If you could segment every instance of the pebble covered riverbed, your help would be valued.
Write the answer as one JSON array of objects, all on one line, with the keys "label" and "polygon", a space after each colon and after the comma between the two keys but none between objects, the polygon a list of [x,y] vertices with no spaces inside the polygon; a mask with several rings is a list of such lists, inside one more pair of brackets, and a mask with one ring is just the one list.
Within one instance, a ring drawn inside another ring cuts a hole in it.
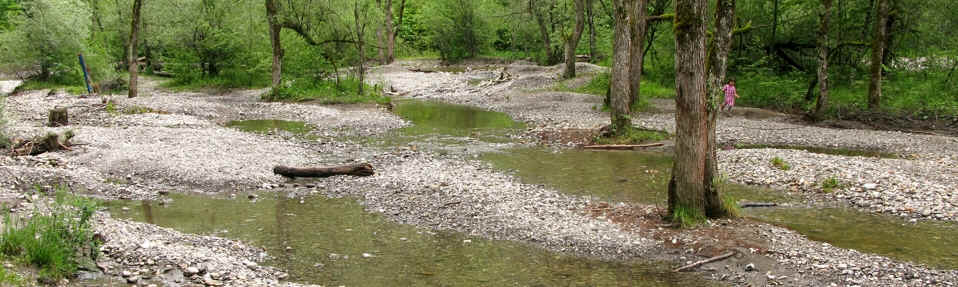
[{"label": "pebble covered riverbed", "polygon": [[[346,107],[258,102],[258,90],[216,95],[164,91],[147,84],[147,92],[138,98],[114,97],[113,111],[100,98],[85,98],[44,91],[27,92],[8,98],[5,112],[11,132],[22,137],[73,128],[81,145],[73,150],[30,157],[0,156],[0,190],[16,199],[20,190],[34,183],[65,183],[109,199],[164,199],[167,192],[235,194],[240,201],[250,189],[283,193],[358,198],[369,212],[381,214],[388,220],[429,230],[452,231],[487,239],[517,241],[563,253],[613,260],[651,259],[682,264],[704,258],[695,251],[667,247],[665,242],[694,242],[703,239],[692,234],[679,234],[670,241],[651,237],[655,230],[629,230],[608,219],[589,216],[582,211],[595,203],[593,198],[566,194],[544,185],[527,183],[478,159],[479,153],[515,147],[511,144],[485,143],[472,133],[457,136],[482,148],[422,150],[412,141],[399,146],[371,145],[355,138],[386,135],[411,123],[377,106]],[[838,130],[798,125],[783,117],[757,119],[730,117],[720,119],[719,138],[725,144],[804,145],[878,150],[902,155],[897,159],[836,156],[781,149],[734,149],[720,152],[720,167],[732,182],[761,185],[796,192],[815,202],[841,200],[856,208],[919,220],[956,221],[956,153],[958,141],[949,137],[860,130]],[[514,142],[537,142],[536,133],[598,128],[608,121],[597,96],[549,91],[562,69],[519,63],[504,66],[509,79],[497,82],[499,69],[425,73],[408,71],[404,65],[423,65],[417,62],[378,67],[373,80],[385,82],[404,98],[437,100],[503,112],[526,124],[523,131],[514,134]],[[748,221],[731,223],[768,242],[766,250],[743,249],[734,261],[708,265],[701,275],[730,285],[847,286],[945,286],[958,280],[958,273],[840,248],[812,240],[786,228]],[[106,245],[110,274],[158,278],[163,274],[179,272],[185,282],[207,284],[280,286],[287,273],[262,264],[275,254],[231,238],[228,234],[200,235],[117,219],[99,214],[97,229],[112,236]],[[272,165],[322,165],[355,162],[371,162],[378,174],[365,178],[334,177],[326,180],[289,182],[271,173]],[[224,126],[235,120],[275,120],[302,121],[314,128],[306,134],[251,133]],[[64,128],[44,128],[46,109],[59,106],[70,108],[72,125]],[[633,122],[642,127],[671,130],[672,114],[639,114]],[[825,194],[820,182],[833,177],[842,185]],[[792,167],[785,172],[769,163],[777,156]],[[583,75],[603,69],[595,66],[580,64]]]}]

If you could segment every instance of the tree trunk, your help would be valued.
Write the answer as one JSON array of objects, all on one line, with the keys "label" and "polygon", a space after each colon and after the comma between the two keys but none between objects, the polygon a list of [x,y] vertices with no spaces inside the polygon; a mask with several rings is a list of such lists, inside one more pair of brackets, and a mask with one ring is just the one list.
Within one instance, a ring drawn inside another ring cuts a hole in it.
[{"label": "tree trunk", "polygon": [[814,112],[814,119],[821,119],[823,115],[824,109],[827,103],[829,90],[828,74],[829,56],[829,42],[828,38],[829,30],[829,24],[832,6],[832,0],[822,0],[823,8],[821,16],[821,21],[819,33],[818,46],[819,53],[818,58],[819,64],[817,76],[818,77],[819,93]]},{"label": "tree trunk", "polygon": [[675,0],[675,23],[676,111],[675,149],[674,163],[668,193],[668,209],[673,219],[684,223],[704,220],[706,213],[705,183],[706,173],[706,162],[710,154],[708,150],[709,122],[706,99],[706,76],[705,72],[707,4],[705,0]]},{"label": "tree trunk", "polygon": [[385,49],[386,49],[385,62],[384,64],[389,64],[394,61],[395,39],[395,35],[393,21],[392,0],[385,0],[384,11],[386,38],[386,42]]},{"label": "tree trunk", "polygon": [[128,97],[133,98],[137,96],[137,84],[138,70],[137,49],[138,33],[141,20],[140,14],[143,0],[134,0],[131,28],[130,39],[128,45],[129,76],[130,76],[129,83]]},{"label": "tree trunk", "polygon": [[329,167],[307,168],[298,168],[282,166],[275,166],[273,170],[274,173],[280,175],[293,178],[298,177],[327,177],[339,175],[364,176],[369,176],[374,175],[374,170],[372,166],[367,163],[361,164]]},{"label": "tree trunk", "polygon": [[778,24],[780,0],[774,0],[773,21],[771,35],[771,43],[774,45],[776,41],[776,36]]},{"label": "tree trunk", "polygon": [[359,55],[359,59],[357,75],[358,79],[358,85],[357,90],[359,96],[364,94],[365,61],[364,40],[364,26],[361,22],[360,10],[359,6],[359,2],[357,1],[354,6],[354,12],[357,42],[356,42],[358,50]]},{"label": "tree trunk", "polygon": [[875,32],[872,44],[871,67],[871,81],[869,86],[868,103],[868,108],[874,111],[880,108],[880,103],[882,94],[882,64],[885,42],[887,31],[888,7],[888,0],[878,0],[878,8],[877,19],[874,30]]},{"label": "tree trunk", "polygon": [[610,89],[611,125],[611,132],[613,136],[621,135],[628,131],[631,127],[631,114],[629,101],[631,98],[630,83],[631,37],[630,20],[633,16],[632,5],[632,0],[613,0],[615,23],[614,32],[613,55],[613,59]]},{"label": "tree trunk", "polygon": [[274,90],[281,85],[282,79],[282,64],[284,53],[281,43],[281,31],[282,27],[277,18],[277,8],[275,0],[266,0],[265,2],[268,20],[269,30],[272,49],[272,86]]},{"label": "tree trunk", "polygon": [[587,15],[589,30],[589,59],[592,64],[598,62],[598,53],[596,43],[596,33],[594,19],[594,0],[587,0]]},{"label": "tree trunk", "polygon": [[707,157],[705,163],[704,182],[705,215],[712,218],[727,216],[730,212],[721,200],[720,191],[716,185],[718,172],[716,151],[717,147],[716,125],[720,107],[724,98],[723,83],[726,82],[727,60],[731,48],[735,14],[736,0],[717,0],[715,23],[715,31],[712,42],[709,48],[707,68],[708,77],[707,90],[709,99],[706,104],[707,118],[707,136],[706,147]]},{"label": "tree trunk", "polygon": [[631,111],[636,101],[640,96],[640,91],[642,75],[642,68],[644,60],[643,45],[647,29],[648,21],[646,21],[648,0],[634,0],[633,5],[633,18],[630,25],[632,29],[630,53],[631,54],[630,67],[630,94],[629,103]]},{"label": "tree trunk", "polygon": [[574,78],[576,74],[575,72],[576,54],[575,52],[585,25],[585,0],[575,0],[575,26],[571,36],[569,38],[566,43],[565,52],[565,60],[566,68],[564,74],[564,78]]},{"label": "tree trunk", "polygon": [[536,20],[539,27],[540,36],[542,37],[542,44],[544,56],[542,64],[549,65],[553,64],[553,60],[550,35],[549,34],[549,30],[543,15],[537,11],[536,12],[535,1],[530,1],[529,6],[529,11]]}]

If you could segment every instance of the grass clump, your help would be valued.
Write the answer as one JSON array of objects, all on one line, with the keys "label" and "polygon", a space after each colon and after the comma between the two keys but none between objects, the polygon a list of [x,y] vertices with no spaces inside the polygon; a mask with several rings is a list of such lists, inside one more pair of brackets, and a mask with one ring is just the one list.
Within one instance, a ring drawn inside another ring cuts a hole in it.
[{"label": "grass clump", "polygon": [[678,224],[684,228],[693,227],[701,223],[706,221],[707,219],[703,211],[681,205],[677,205],[674,209],[671,215],[671,221]]},{"label": "grass clump", "polygon": [[0,265],[0,286],[24,286],[26,285],[23,278],[19,275],[17,273],[7,270],[4,266]]},{"label": "grass clump", "polygon": [[790,170],[791,166],[781,158],[779,157],[775,157],[771,159],[771,164],[775,167],[781,170],[786,171]]},{"label": "grass clump", "polygon": [[615,137],[598,136],[592,141],[596,144],[608,145],[613,144],[638,144],[659,141],[667,139],[669,137],[668,133],[662,131],[632,128],[626,131],[623,135]]},{"label": "grass clump", "polygon": [[358,89],[359,81],[355,79],[342,79],[338,81],[330,81],[326,80],[316,81],[310,81],[305,79],[301,79],[273,90],[263,96],[263,99],[269,101],[290,101],[294,102],[305,101],[316,101],[323,104],[345,104],[368,103],[377,103],[384,104],[389,103],[391,99],[383,95],[378,87],[375,87],[364,84],[364,90],[363,94],[359,94]]},{"label": "grass clump", "polygon": [[15,89],[14,93],[25,91],[38,90],[62,90],[67,93],[74,95],[78,95],[87,94],[87,89],[83,83],[76,83],[69,81],[59,81],[51,80],[47,81],[39,80],[27,80]]},{"label": "grass clump", "polygon": [[823,192],[826,193],[831,193],[838,189],[840,189],[844,187],[844,183],[843,185],[837,178],[833,177],[829,177],[821,182],[820,186],[821,186]]},{"label": "grass clump", "polygon": [[95,259],[98,244],[93,238],[93,233],[90,221],[96,209],[96,204],[91,200],[80,197],[67,196],[62,187],[57,193],[57,198],[54,204],[47,210],[36,210],[33,216],[28,218],[8,214],[4,216],[4,225],[0,240],[0,253],[21,262],[32,265],[39,269],[39,276],[41,280],[56,280],[72,276],[77,270],[81,259],[85,256]]}]

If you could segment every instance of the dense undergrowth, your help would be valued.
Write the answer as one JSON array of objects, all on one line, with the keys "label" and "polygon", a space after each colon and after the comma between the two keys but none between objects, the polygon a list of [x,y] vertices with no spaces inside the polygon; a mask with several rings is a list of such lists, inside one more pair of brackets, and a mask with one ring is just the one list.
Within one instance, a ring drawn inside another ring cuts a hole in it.
[{"label": "dense undergrowth", "polygon": [[94,240],[91,220],[96,208],[96,202],[85,198],[68,195],[64,188],[58,188],[55,202],[47,208],[39,208],[33,212],[32,216],[26,216],[7,214],[4,217],[2,234],[0,234],[0,255],[37,268],[39,278],[46,281],[69,277],[73,275],[84,260],[96,260],[98,241]]}]

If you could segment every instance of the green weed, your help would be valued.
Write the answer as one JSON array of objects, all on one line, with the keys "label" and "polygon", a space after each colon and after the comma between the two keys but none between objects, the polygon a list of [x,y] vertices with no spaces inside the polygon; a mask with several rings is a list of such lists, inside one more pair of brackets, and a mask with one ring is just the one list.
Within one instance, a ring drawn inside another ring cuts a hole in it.
[{"label": "green weed", "polygon": [[39,269],[39,275],[41,279],[58,279],[72,276],[78,268],[80,257],[85,256],[95,259],[97,252],[97,243],[93,238],[93,233],[90,221],[96,209],[96,203],[88,199],[67,195],[64,188],[59,188],[57,194],[55,203],[47,210],[36,210],[32,217],[25,218],[8,214],[4,216],[4,227],[0,239],[0,253],[34,266]]},{"label": "green weed", "polygon": [[826,193],[831,193],[838,189],[844,188],[844,184],[836,178],[834,177],[829,177],[821,182],[820,186],[821,186],[823,192]]},{"label": "green weed", "polygon": [[775,157],[771,159],[771,164],[775,167],[781,170],[786,171],[791,169],[791,167],[789,164],[779,157]]},{"label": "green weed", "polygon": [[21,276],[14,272],[7,270],[4,266],[0,265],[0,286],[25,286],[24,280]]},{"label": "green weed", "polygon": [[606,137],[598,136],[592,141],[596,144],[639,144],[664,140],[668,138],[668,133],[661,131],[633,128],[628,130],[627,130],[625,134],[617,137]]},{"label": "green weed", "polygon": [[738,199],[732,196],[727,194],[722,194],[722,204],[723,209],[727,212],[727,216],[731,218],[736,218],[741,217],[741,210],[738,204]]},{"label": "green weed", "polygon": [[682,227],[686,228],[695,226],[707,220],[703,211],[679,205],[675,207],[671,215],[671,219],[674,223],[678,223]]}]

